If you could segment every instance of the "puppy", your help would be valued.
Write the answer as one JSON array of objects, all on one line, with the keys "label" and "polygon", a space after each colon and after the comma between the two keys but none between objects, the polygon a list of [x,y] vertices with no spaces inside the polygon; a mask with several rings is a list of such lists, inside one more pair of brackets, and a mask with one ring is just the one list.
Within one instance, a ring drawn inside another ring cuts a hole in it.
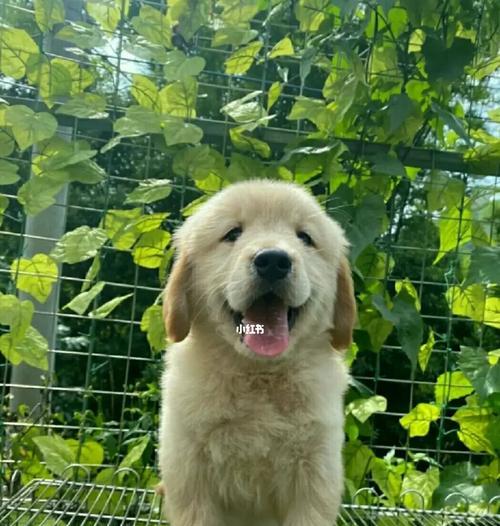
[{"label": "puppy", "polygon": [[350,346],[356,311],[352,280],[346,256],[347,243],[341,227],[327,216],[314,198],[298,185],[276,181],[256,180],[234,184],[213,197],[182,225],[175,237],[177,256],[164,294],[164,316],[168,337],[175,342],[168,348],[163,379],[159,459],[162,483],[165,489],[166,511],[172,526],[332,526],[337,516],[343,491],[342,447],[343,443],[343,396],[348,384],[348,374],[340,351]]}]

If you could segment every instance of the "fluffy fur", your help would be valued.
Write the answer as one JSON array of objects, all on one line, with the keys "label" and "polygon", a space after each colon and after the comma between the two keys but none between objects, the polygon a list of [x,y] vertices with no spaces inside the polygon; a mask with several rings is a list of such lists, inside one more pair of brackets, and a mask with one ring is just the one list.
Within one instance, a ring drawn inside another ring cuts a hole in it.
[{"label": "fluffy fur", "polygon": [[[164,300],[165,322],[169,338],[176,342],[168,348],[163,378],[159,460],[167,515],[173,526],[332,526],[337,516],[343,488],[341,452],[343,441],[343,396],[348,384],[348,374],[340,351],[350,345],[356,314],[351,274],[346,257],[347,244],[342,229],[325,214],[313,197],[296,184],[259,180],[234,184],[213,197],[185,222],[176,235],[177,257],[166,288]],[[291,331],[288,349],[275,359],[255,355],[242,341],[236,332],[232,313],[245,310],[262,292],[262,286],[251,264],[256,252],[266,248],[278,248],[288,252],[293,262],[292,272],[274,291],[290,306],[300,308],[297,320]],[[223,242],[224,235],[237,225],[242,228],[241,236],[234,242]],[[314,246],[309,246],[297,236],[297,231],[306,231],[314,241]]]}]

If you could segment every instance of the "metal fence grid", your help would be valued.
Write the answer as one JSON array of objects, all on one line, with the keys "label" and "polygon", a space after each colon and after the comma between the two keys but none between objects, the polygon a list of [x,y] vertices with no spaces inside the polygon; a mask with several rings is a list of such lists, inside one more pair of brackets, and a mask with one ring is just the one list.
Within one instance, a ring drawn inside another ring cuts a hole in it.
[{"label": "metal fence grid", "polygon": [[[77,526],[152,525],[168,525],[161,517],[161,500],[153,490],[147,490],[135,487],[121,487],[117,485],[101,485],[93,483],[72,481],[34,480],[17,493],[14,498],[6,502],[0,510],[0,524],[19,526],[27,524],[50,524],[50,526]],[[489,514],[477,515],[446,511],[412,510],[352,504],[344,506],[338,521],[339,526],[397,526],[414,524],[420,526],[498,526],[498,516]]]},{"label": "metal fence grid", "polygon": [[[0,389],[2,453],[1,462],[3,507],[0,516],[0,524],[159,524],[158,501],[151,490],[63,480],[17,480],[19,463],[10,456],[13,447],[37,429],[61,433],[82,443],[89,435],[111,445],[116,454],[101,467],[118,468],[125,455],[124,445],[146,433],[156,441],[156,422],[148,416],[157,413],[160,354],[151,350],[140,324],[144,309],[157,301],[169,261],[166,257],[159,272],[131,264],[131,249],[119,250],[108,244],[100,250],[98,279],[106,283],[106,293],[92,304],[95,309],[106,300],[131,293],[131,298],[102,320],[62,308],[87,280],[88,263],[62,266],[54,292],[45,304],[34,302],[37,324],[49,330],[49,362],[55,364],[53,372],[44,376],[19,373],[0,353]],[[411,146],[397,146],[394,150],[403,163],[420,169],[411,183],[388,204],[388,224],[375,244],[388,255],[383,275],[372,276],[393,290],[396,281],[409,278],[418,292],[423,321],[439,335],[432,351],[430,371],[410,370],[398,341],[390,338],[377,353],[360,352],[353,366],[353,377],[389,401],[387,410],[373,416],[373,431],[366,441],[379,457],[391,451],[406,459],[410,453],[425,453],[441,464],[481,458],[485,453],[473,453],[449,438],[450,415],[458,406],[449,401],[437,427],[425,439],[402,437],[398,420],[420,402],[429,401],[437,374],[453,370],[462,337],[470,338],[470,326],[475,323],[478,346],[487,338],[489,348],[500,342],[497,330],[452,313],[444,300],[444,292],[457,283],[456,272],[459,256],[470,254],[470,249],[459,244],[440,266],[431,266],[437,252],[436,234],[427,225],[417,240],[414,226],[445,217],[421,206],[431,173],[442,170],[464,185],[467,194],[482,194],[494,201],[490,215],[478,220],[488,227],[490,242],[498,236],[500,222],[493,197],[500,195],[499,166],[472,164],[459,151],[443,149],[437,138],[417,136]],[[143,179],[171,177],[171,158],[152,136],[125,139],[117,146],[95,157],[107,175],[96,187],[73,183],[54,205],[30,222],[17,201],[16,187],[0,192],[13,203],[0,226],[0,291],[16,293],[9,264],[32,250],[48,253],[62,234],[82,225],[98,226],[111,210],[124,208],[124,196]],[[162,75],[132,51],[134,31],[124,18],[107,45],[78,56],[51,39],[40,37],[39,42],[47,58],[62,58],[103,73],[96,81],[97,91],[106,95],[109,118],[96,121],[60,116],[58,133],[69,138],[86,140],[99,150],[112,138],[112,121],[125,114],[133,74],[145,75],[158,85]],[[211,109],[256,90],[268,91],[273,81],[267,58],[250,73],[236,78],[217,69],[203,71],[199,78],[199,116],[191,121],[204,129],[204,141],[218,150],[228,162],[234,150],[227,136],[234,123]],[[281,158],[286,145],[314,130],[307,120],[290,121],[285,119],[296,96],[321,97],[321,84],[311,76],[301,83],[300,61],[289,56],[282,60],[290,75],[280,98],[277,122],[263,129],[260,138],[271,144],[274,160]],[[341,524],[499,524],[493,516],[474,518],[466,515],[347,505]],[[189,178],[173,176],[172,196],[154,208],[154,213],[169,212],[164,226],[170,231],[182,221],[184,206],[206,193]],[[0,96],[10,104],[23,104],[38,111],[44,108],[37,89],[24,81],[0,76]],[[496,134],[499,125],[489,118],[486,110],[498,103],[499,79],[494,73],[481,85],[491,93],[487,101],[475,103],[473,97],[463,102],[468,114]],[[202,30],[192,39],[190,53],[204,56],[209,64],[220,65],[230,55],[231,49],[210,47],[211,31]],[[34,15],[32,1],[5,0],[0,7],[1,20],[15,19],[25,28]],[[389,150],[386,146],[360,138],[342,138],[356,161]],[[33,150],[8,155],[8,160],[16,163],[23,180],[30,178]],[[341,222],[346,209],[335,195],[327,195],[323,206]],[[82,21],[81,0],[66,3],[66,24]],[[285,35],[297,29],[285,21],[271,23],[273,35]],[[143,1],[130,3],[135,11],[142,5],[165,10],[165,1]],[[270,50],[276,42],[270,40],[271,29],[263,31],[264,49]],[[462,225],[469,220],[463,216],[464,196],[459,217],[448,218]],[[104,63],[111,72],[112,85],[104,84]],[[26,409],[11,400],[37,401]],[[252,21],[252,28],[262,30],[262,19]],[[393,76],[390,71],[377,74],[388,82]],[[118,506],[111,514],[107,508],[108,499]],[[62,232],[57,232],[54,217],[62,221]],[[477,17],[477,34],[481,37],[481,16]],[[435,302],[443,307],[436,315]],[[471,79],[470,92],[477,87]],[[393,365],[401,360],[400,370]]]}]

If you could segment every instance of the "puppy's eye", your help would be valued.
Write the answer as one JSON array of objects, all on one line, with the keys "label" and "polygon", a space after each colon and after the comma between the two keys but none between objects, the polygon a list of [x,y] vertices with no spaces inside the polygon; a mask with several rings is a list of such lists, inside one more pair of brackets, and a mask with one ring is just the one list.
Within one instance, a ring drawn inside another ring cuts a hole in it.
[{"label": "puppy's eye", "polygon": [[315,245],[314,241],[308,233],[304,231],[298,231],[297,233],[297,237],[302,240],[305,245],[309,246],[314,247]]},{"label": "puppy's eye", "polygon": [[236,227],[230,230],[223,236],[222,241],[230,242],[234,242],[239,238],[242,233],[242,228],[240,227]]}]

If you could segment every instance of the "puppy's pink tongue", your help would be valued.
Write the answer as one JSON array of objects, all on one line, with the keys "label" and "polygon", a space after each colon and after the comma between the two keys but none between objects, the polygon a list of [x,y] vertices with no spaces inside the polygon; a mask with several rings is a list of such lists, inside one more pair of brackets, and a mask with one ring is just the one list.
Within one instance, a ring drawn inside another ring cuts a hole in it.
[{"label": "puppy's pink tongue", "polygon": [[[254,330],[255,334],[245,334],[243,340],[248,347],[257,354],[264,356],[276,356],[284,352],[288,345],[289,337],[287,314],[287,307],[280,299],[274,296],[264,296],[251,305],[249,309],[245,312],[242,322],[244,324],[254,325]],[[256,324],[263,327],[263,334],[257,334]]]}]

